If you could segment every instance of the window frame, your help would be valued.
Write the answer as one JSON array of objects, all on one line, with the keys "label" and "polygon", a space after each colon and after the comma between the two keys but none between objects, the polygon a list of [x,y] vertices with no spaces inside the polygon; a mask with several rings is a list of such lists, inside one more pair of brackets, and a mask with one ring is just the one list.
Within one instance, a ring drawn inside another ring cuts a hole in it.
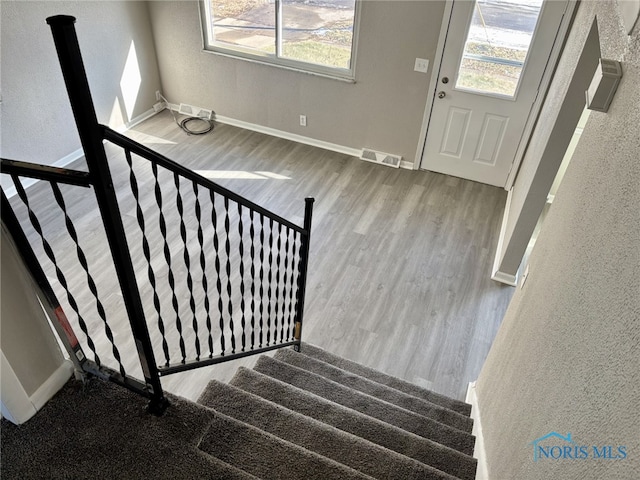
[{"label": "window frame", "polygon": [[353,32],[351,46],[350,68],[332,67],[279,56],[282,37],[282,0],[274,0],[276,5],[275,26],[275,35],[276,53],[272,54],[254,49],[215,41],[213,30],[211,26],[212,13],[210,0],[200,0],[199,5],[203,44],[203,48],[205,52],[285,69],[338,80],[355,83],[355,70],[361,11],[362,0],[355,0]]}]

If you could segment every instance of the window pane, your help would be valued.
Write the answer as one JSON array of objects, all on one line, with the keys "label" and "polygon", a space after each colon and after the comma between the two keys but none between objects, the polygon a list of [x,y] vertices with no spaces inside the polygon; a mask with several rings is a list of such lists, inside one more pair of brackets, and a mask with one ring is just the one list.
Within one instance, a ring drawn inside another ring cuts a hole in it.
[{"label": "window pane", "polygon": [[456,88],[473,90],[483,93],[493,93],[514,97],[522,70],[542,6],[543,0],[480,0],[476,3],[456,82]]},{"label": "window pane", "polygon": [[282,0],[282,57],[326,66],[349,69],[351,60],[351,49],[355,10],[355,0]]},{"label": "window pane", "polygon": [[267,0],[211,0],[212,22],[213,32],[215,41],[237,46],[246,47],[269,53],[275,54],[275,2]]}]

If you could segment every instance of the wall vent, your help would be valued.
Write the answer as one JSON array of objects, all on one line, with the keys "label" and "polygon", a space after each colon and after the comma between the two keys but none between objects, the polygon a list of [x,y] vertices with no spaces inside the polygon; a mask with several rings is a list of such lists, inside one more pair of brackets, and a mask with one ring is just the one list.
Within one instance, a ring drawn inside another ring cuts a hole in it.
[{"label": "wall vent", "polygon": [[379,152],[368,149],[363,149],[360,158],[364,160],[396,168],[400,167],[402,157],[397,155],[387,154],[388,153]]},{"label": "wall vent", "polygon": [[194,106],[187,104],[181,103],[179,107],[179,113],[188,116],[200,118],[207,120],[213,120],[213,114],[212,110]]}]

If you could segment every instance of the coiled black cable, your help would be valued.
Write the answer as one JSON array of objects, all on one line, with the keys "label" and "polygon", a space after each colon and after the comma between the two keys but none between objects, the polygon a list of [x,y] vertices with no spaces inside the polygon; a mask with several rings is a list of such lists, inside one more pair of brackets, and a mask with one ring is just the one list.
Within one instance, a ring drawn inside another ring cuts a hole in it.
[{"label": "coiled black cable", "polygon": [[[179,121],[174,111],[171,109],[170,104],[164,96],[160,95],[160,98],[164,101],[167,108],[170,112],[175,122],[183,131],[189,135],[202,135],[211,132],[214,128],[214,121],[198,117],[187,117]],[[194,121],[201,127],[192,128],[194,127],[189,127],[190,122],[192,125]]]}]

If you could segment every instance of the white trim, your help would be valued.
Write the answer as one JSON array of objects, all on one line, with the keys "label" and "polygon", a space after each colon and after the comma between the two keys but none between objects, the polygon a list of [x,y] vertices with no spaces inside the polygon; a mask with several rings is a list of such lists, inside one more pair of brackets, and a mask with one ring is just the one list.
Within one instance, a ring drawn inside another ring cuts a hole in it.
[{"label": "white trim", "polygon": [[507,199],[506,199],[501,227],[493,265],[491,279],[512,286],[517,286],[517,275],[512,275],[499,271],[502,251],[506,234],[506,229],[509,217],[511,202],[512,200],[513,188],[508,191]]},{"label": "white trim", "polygon": [[413,164],[413,169],[420,169],[426,144],[427,132],[438,82],[440,71],[449,24],[453,6],[453,0],[447,0],[445,7],[441,28],[434,60],[432,64],[432,70],[426,105],[423,115],[423,119],[420,133],[418,141],[418,146],[415,160]]},{"label": "white trim", "polygon": [[[248,122],[221,115],[214,113],[214,121],[225,124],[292,141],[359,158],[360,158],[363,149],[358,149],[312,138]],[[415,164],[405,160],[401,160],[399,168],[413,170]],[[166,105],[171,111],[179,112],[179,104],[169,103]]]},{"label": "white trim", "polygon": [[[356,157],[359,157],[362,149],[357,149],[328,142],[272,128],[235,119],[228,117],[215,114],[215,121],[225,124],[269,135],[328,150]],[[174,106],[172,103],[172,110]],[[401,162],[401,167],[403,166]]]},{"label": "white trim", "polygon": [[30,400],[36,410],[40,410],[66,383],[70,378],[74,371],[74,367],[70,360],[65,359],[63,362],[43,384],[31,395]]},{"label": "white trim", "polygon": [[513,287],[517,286],[517,275],[508,274],[500,271],[495,271],[492,276],[491,279],[495,281],[500,282]]},{"label": "white trim", "polygon": [[485,448],[478,401],[476,389],[476,382],[470,382],[467,389],[466,402],[472,406],[471,417],[474,420],[472,434],[476,438],[473,457],[477,459],[476,480],[489,480],[486,452]]},{"label": "white trim", "polygon": [[0,352],[1,383],[0,390],[2,394],[1,401],[1,408],[3,417],[15,424],[19,424],[23,423],[33,416],[37,412],[23,387],[9,362],[5,357],[4,352]]},{"label": "white trim", "polygon": [[[144,112],[130,121],[118,127],[113,129],[119,133],[123,133],[160,112],[155,112],[153,108]],[[70,164],[84,156],[84,152],[82,148],[76,150],[54,162],[51,166],[61,168],[65,168]],[[21,183],[25,189],[35,184],[39,180],[31,178],[24,178]],[[6,189],[5,193],[8,198],[14,197],[17,193],[15,186],[12,186]]]},{"label": "white trim", "polygon": [[22,424],[35,415],[64,385],[69,379],[74,371],[72,363],[68,360],[64,360],[48,379],[44,381],[32,395],[28,396],[10,363],[2,351],[0,360],[2,375],[2,399],[1,406],[2,416],[6,418],[15,424]]},{"label": "white trim", "polygon": [[400,164],[399,168],[411,170],[414,170],[414,164],[415,163],[404,160],[403,159],[400,163]]},{"label": "white trim", "polygon": [[576,0],[568,0],[566,9],[562,19],[544,72],[538,90],[538,94],[530,110],[516,154],[504,187],[508,192],[512,188],[521,164],[529,144],[529,140],[537,123],[543,104],[546,99],[548,91],[567,37],[573,21],[573,18],[578,1]]},{"label": "white trim", "polygon": [[116,132],[123,133],[155,115],[160,112],[157,112],[152,108],[134,118],[130,121],[114,129]]}]

